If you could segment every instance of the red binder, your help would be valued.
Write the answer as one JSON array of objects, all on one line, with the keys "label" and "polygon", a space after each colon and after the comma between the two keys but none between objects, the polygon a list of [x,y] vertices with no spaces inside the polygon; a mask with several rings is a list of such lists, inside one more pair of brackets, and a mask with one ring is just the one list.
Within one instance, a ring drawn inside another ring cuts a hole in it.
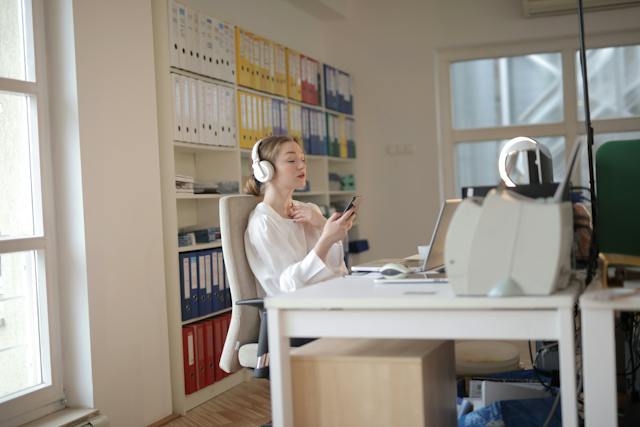
[{"label": "red binder", "polygon": [[224,343],[224,338],[227,334],[224,334],[223,321],[223,316],[217,316],[212,320],[213,324],[214,334],[214,371],[215,381],[219,381],[227,375],[219,366],[222,350]]},{"label": "red binder", "polygon": [[214,382],[215,374],[215,358],[214,331],[213,320],[209,320],[204,322],[205,344],[205,386],[212,384]]},{"label": "red binder", "polygon": [[206,386],[206,379],[205,372],[206,368],[205,349],[205,329],[203,323],[200,322],[193,325],[194,329],[196,354],[196,372],[197,388],[198,390]]},{"label": "red binder", "polygon": [[196,362],[194,328],[191,326],[186,326],[182,328],[183,342],[183,364],[184,372],[185,394],[191,394],[197,390],[196,369]]}]

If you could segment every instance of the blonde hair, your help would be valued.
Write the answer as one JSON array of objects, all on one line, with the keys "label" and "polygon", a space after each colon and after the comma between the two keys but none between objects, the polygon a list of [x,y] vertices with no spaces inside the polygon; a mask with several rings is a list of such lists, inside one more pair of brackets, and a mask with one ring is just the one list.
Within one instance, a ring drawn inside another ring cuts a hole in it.
[{"label": "blonde hair", "polygon": [[[304,152],[304,147],[300,143],[296,137],[288,136],[270,136],[262,139],[258,148],[258,153],[259,159],[269,161],[275,167],[275,162],[282,145],[289,142],[296,142]],[[264,185],[255,179],[251,165],[250,167],[252,174],[245,185],[245,193],[257,196],[262,196]],[[250,162],[254,162],[252,158]]]}]

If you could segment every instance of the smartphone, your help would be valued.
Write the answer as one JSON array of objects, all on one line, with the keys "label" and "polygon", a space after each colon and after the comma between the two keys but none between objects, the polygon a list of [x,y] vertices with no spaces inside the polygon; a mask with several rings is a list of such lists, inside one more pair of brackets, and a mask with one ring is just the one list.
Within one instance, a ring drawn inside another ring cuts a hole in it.
[{"label": "smartphone", "polygon": [[343,211],[343,214],[353,207],[355,207],[357,211],[358,206],[359,207],[361,197],[357,195],[355,196],[353,196],[349,203],[348,203],[346,207]]}]

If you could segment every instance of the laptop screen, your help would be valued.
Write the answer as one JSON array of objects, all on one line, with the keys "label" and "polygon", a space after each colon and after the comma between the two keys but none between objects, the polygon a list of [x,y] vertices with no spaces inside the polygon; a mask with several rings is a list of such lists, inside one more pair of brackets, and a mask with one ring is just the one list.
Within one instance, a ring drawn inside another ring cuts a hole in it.
[{"label": "laptop screen", "polygon": [[430,247],[428,255],[423,266],[423,271],[430,271],[444,266],[444,248],[447,231],[453,215],[461,200],[459,199],[450,199],[445,201],[441,208],[440,212],[430,243]]}]

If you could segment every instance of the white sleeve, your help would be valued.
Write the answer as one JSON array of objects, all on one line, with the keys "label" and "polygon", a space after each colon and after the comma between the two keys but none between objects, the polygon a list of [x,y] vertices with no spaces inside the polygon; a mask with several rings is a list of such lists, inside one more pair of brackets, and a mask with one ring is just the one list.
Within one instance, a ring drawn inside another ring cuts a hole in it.
[{"label": "white sleeve", "polygon": [[269,296],[282,292],[290,292],[303,286],[323,281],[336,276],[336,274],[332,268],[328,268],[312,249],[307,253],[296,253],[289,241],[289,236],[283,234],[276,226],[271,218],[262,215],[250,222],[245,235],[245,247],[248,260],[254,274]]},{"label": "white sleeve", "polygon": [[[332,245],[329,250],[325,262],[326,266],[334,271],[336,275],[345,275],[349,273],[344,262],[344,247],[341,241]],[[309,250],[315,246],[321,234],[321,230],[318,230],[312,227],[308,227],[308,236]],[[320,209],[315,203],[307,203],[319,213],[322,214]]]}]

